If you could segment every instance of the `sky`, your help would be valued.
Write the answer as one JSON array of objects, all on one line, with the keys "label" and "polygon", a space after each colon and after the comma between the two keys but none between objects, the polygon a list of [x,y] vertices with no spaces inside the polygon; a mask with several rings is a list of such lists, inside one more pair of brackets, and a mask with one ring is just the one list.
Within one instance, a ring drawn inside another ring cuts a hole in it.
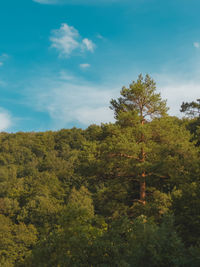
[{"label": "sky", "polygon": [[12,132],[25,131],[42,131],[76,127],[85,128],[91,124],[114,122],[113,112],[109,108],[111,98],[119,98],[121,88],[130,84],[140,73],[144,75],[148,73],[157,83],[157,91],[161,93],[162,98],[167,100],[170,115],[180,116],[180,106],[183,101],[193,101],[200,97],[200,2],[196,0],[169,0],[165,1],[157,0],[7,0],[0,2],[0,120],[0,131]]}]

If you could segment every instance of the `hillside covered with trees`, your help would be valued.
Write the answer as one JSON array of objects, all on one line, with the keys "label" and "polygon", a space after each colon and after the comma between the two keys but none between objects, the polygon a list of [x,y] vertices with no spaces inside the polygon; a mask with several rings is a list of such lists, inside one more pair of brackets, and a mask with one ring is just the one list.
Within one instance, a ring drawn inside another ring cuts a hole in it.
[{"label": "hillside covered with trees", "polygon": [[111,108],[114,112],[116,123],[102,124],[101,126],[93,125],[84,130],[75,128],[56,131],[23,133],[19,132],[14,134],[0,133],[0,266],[33,266],[37,267],[70,266],[118,266],[122,267],[175,266],[200,266],[200,120],[200,101],[182,104],[183,119],[168,115],[167,104],[156,91],[156,85],[151,77],[140,75],[137,81],[130,84],[129,88],[122,88],[120,98],[111,100]]}]

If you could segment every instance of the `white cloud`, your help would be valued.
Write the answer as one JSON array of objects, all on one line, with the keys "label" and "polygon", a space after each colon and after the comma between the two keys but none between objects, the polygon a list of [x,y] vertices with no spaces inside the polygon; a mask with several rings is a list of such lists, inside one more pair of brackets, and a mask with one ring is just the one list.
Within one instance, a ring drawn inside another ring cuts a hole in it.
[{"label": "white cloud", "polygon": [[86,38],[85,37],[82,41],[83,47],[82,45],[83,49],[83,50],[87,50],[91,52],[94,52],[95,46],[95,44],[90,40]]},{"label": "white cloud", "polygon": [[[106,84],[100,84],[90,83],[75,76],[72,80],[62,80],[55,77],[42,84],[36,80],[35,88],[40,84],[40,88],[32,93],[36,97],[34,101],[37,105],[35,108],[39,110],[48,112],[50,116],[57,125],[57,128],[66,127],[72,122],[74,125],[81,124],[86,126],[93,123],[97,124],[114,121],[114,114],[109,108],[110,100],[118,98],[120,90],[124,84],[121,78],[117,79],[115,84],[110,83]],[[200,97],[200,75],[197,73],[190,76],[183,74],[163,74],[161,73],[152,75],[157,84],[157,90],[160,91],[163,99],[167,99],[167,104],[170,108],[169,115],[182,116],[184,115],[180,112],[180,108],[183,101],[188,102],[195,100]],[[125,79],[127,82],[131,81],[130,77]]]},{"label": "white cloud", "polygon": [[11,117],[9,113],[5,110],[1,108],[0,109],[0,131],[4,131],[8,129],[11,125],[12,124],[11,121]]},{"label": "white cloud", "polygon": [[[41,112],[47,112],[52,120],[54,129],[69,127],[72,125],[77,126],[87,126],[94,123],[96,124],[114,122],[114,116],[113,111],[109,109],[109,103],[112,98],[116,99],[119,95],[120,89],[124,85],[123,78],[126,82],[131,81],[132,77],[120,78],[116,80],[116,84],[108,83],[107,85],[103,84],[90,83],[75,76],[71,75],[71,73],[67,71],[61,71],[58,76],[47,78],[42,78],[34,79],[34,83],[28,92],[27,88],[28,99],[26,102],[31,104],[34,109]],[[167,104],[170,108],[170,115],[181,116],[180,107],[183,101],[191,101],[199,98],[200,86],[200,79],[197,78],[198,76],[187,78],[185,75],[160,74],[151,74],[157,83],[157,88],[161,93],[162,98],[167,100]],[[138,78],[136,74],[135,79]]]},{"label": "white cloud", "polygon": [[59,51],[60,55],[65,55],[69,56],[72,52],[74,50],[80,46],[77,40],[79,38],[79,34],[77,30],[74,27],[70,26],[69,26],[65,23],[63,23],[60,28],[60,29],[52,31],[52,35],[50,38],[50,39],[52,43],[51,47],[55,48]]},{"label": "white cloud", "polygon": [[167,103],[170,108],[170,112],[169,110],[170,115],[180,116],[184,116],[183,115],[180,111],[180,109],[182,102],[187,102],[194,101],[198,98],[200,97],[200,80],[196,77],[194,76],[190,78],[187,78],[186,75],[179,75],[175,76],[171,74],[167,75],[159,74],[155,75],[153,75],[155,79],[157,82],[157,88],[159,88],[163,99],[167,99]]},{"label": "white cloud", "polygon": [[0,61],[0,67],[4,65],[4,63]]},{"label": "white cloud", "polygon": [[90,67],[90,64],[86,63],[82,64],[80,64],[80,66],[82,69],[86,69]]},{"label": "white cloud", "polygon": [[43,95],[39,94],[38,97],[39,104],[41,109],[45,109],[50,115],[57,123],[67,124],[71,122],[76,123],[80,123],[84,125],[88,125],[94,123],[106,122],[113,121],[112,111],[108,109],[110,98],[111,100],[112,93],[104,89],[106,88],[95,88],[95,86],[87,85],[83,85],[67,83],[63,83],[58,85],[58,87],[52,88],[48,93]]},{"label": "white cloud", "polygon": [[195,42],[194,41],[193,46],[198,49],[199,47],[200,49],[200,43],[199,42]]},{"label": "white cloud", "polygon": [[92,52],[94,51],[94,47],[95,47],[94,43],[90,40],[86,38],[82,40],[80,35],[78,31],[72,26],[67,25],[69,24],[63,23],[60,28],[52,31],[52,35],[50,38],[51,44],[52,42],[51,47],[56,49],[61,57],[69,57],[74,50],[79,51],[83,51],[82,52],[86,50]]},{"label": "white cloud", "polygon": [[113,113],[109,108],[108,106],[104,106],[100,107],[96,107],[98,108],[92,107],[84,107],[76,110],[75,114],[81,123],[85,125],[96,124],[100,125],[101,123],[112,122],[114,121],[113,117]]},{"label": "white cloud", "polygon": [[83,80],[80,80],[77,76],[75,80],[69,81],[62,80],[58,77],[51,78],[42,80],[35,80],[35,83],[30,90],[26,89],[28,99],[26,103],[30,103],[33,108],[41,112],[47,112],[51,118],[55,129],[66,127],[70,125],[79,126],[79,125],[86,126],[93,123],[97,124],[114,121],[113,111],[109,109],[109,103],[111,99],[119,90],[115,90],[114,87],[106,86],[99,86],[95,84],[90,84]]}]

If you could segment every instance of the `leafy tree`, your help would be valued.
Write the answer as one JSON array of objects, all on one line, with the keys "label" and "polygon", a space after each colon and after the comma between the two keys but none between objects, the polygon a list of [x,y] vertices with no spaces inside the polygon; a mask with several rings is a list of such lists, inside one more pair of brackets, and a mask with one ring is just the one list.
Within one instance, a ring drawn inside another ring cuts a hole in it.
[{"label": "leafy tree", "polygon": [[[111,100],[111,109],[113,109],[115,113],[115,117],[120,124],[124,125],[136,125],[140,129],[140,133],[136,141],[138,144],[139,142],[141,146],[139,160],[141,164],[145,163],[146,157],[146,153],[144,145],[146,141],[145,131],[143,126],[151,119],[165,115],[167,111],[166,102],[162,100],[160,94],[156,92],[156,87],[155,82],[151,79],[149,75],[146,75],[144,79],[142,75],[139,75],[137,82],[134,82],[127,88],[124,87],[121,92],[121,97],[116,100]],[[146,175],[145,170],[141,170],[140,179],[140,199],[141,203],[145,204],[146,194]]]},{"label": "leafy tree", "polygon": [[175,222],[177,229],[179,232],[182,238],[189,247],[191,245],[195,246],[199,245],[200,241],[200,231],[199,227],[200,223],[200,202],[199,198],[200,190],[199,182],[197,179],[196,182],[186,183],[182,184],[178,190],[174,190],[174,191],[172,195],[173,200],[172,209],[174,213],[175,217]]},{"label": "leafy tree", "polygon": [[180,111],[184,113],[188,116],[193,118],[196,117],[200,117],[200,99],[197,99],[196,103],[195,101],[189,102],[183,102],[181,106],[181,110]]},{"label": "leafy tree", "polygon": [[181,106],[181,110],[180,111],[184,113],[186,115],[187,119],[184,120],[186,124],[186,128],[191,132],[192,136],[193,136],[191,140],[196,142],[196,145],[199,146],[200,144],[200,99],[197,99],[197,101],[187,102],[183,102]]},{"label": "leafy tree", "polygon": [[37,238],[37,232],[34,226],[30,225],[26,226],[25,224],[21,223],[17,225],[17,224],[12,223],[12,221],[7,217],[3,215],[0,215],[0,265],[3,266],[16,266],[16,264],[23,264],[25,257],[29,255],[30,249],[31,248],[36,244]]},{"label": "leafy tree", "polygon": [[69,199],[69,203],[64,210],[60,218],[60,225],[41,241],[33,251],[33,255],[28,259],[26,264],[29,266],[92,266],[92,251],[93,244],[98,237],[102,235],[107,225],[103,221],[95,220],[94,210],[91,197],[89,191],[85,187],[81,187],[80,190],[72,189]]},{"label": "leafy tree", "polygon": [[181,240],[178,236],[173,225],[173,217],[165,217],[162,222],[160,226],[157,225],[144,217],[140,216],[136,221],[133,226],[132,231],[129,242],[130,246],[130,266],[159,267],[176,266],[184,266],[185,262],[184,251],[184,246]]}]

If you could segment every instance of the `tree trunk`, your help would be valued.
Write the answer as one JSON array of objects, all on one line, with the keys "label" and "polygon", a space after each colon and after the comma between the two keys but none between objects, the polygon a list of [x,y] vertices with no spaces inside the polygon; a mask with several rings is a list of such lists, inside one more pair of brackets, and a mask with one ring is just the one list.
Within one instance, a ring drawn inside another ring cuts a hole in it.
[{"label": "tree trunk", "polygon": [[[144,206],[146,203],[146,174],[144,170],[141,175],[140,182],[140,201]],[[145,121],[143,114],[143,107],[141,107],[140,111],[141,123],[142,127],[144,125]],[[141,162],[145,162],[145,155],[146,157],[145,153],[144,148],[141,148]],[[142,132],[141,137],[141,143],[145,142],[144,141],[144,135]]]},{"label": "tree trunk", "polygon": [[146,203],[146,199],[145,201],[146,197],[146,183],[145,176],[146,176],[145,172],[141,174],[143,175],[142,176],[140,180],[140,201],[144,206]]},{"label": "tree trunk", "polygon": [[[146,174],[144,170],[141,175],[140,182],[140,201],[144,206],[146,203],[146,198],[145,200],[146,196]],[[141,148],[141,162],[145,162],[145,153],[143,148]],[[144,137],[142,134],[142,141],[144,141]]]}]

